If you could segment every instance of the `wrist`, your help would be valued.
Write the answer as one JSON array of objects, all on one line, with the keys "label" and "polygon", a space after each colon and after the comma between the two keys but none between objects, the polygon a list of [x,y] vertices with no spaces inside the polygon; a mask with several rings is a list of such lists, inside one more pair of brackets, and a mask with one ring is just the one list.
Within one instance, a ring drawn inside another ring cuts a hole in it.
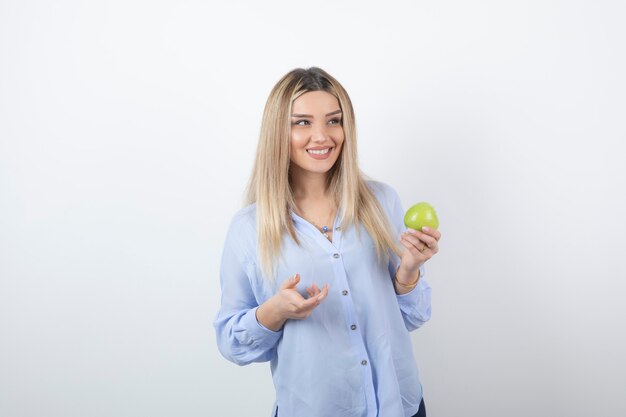
[{"label": "wrist", "polygon": [[256,315],[257,321],[264,326],[269,329],[273,331],[279,331],[285,323],[286,319],[279,309],[277,301],[275,296],[267,300],[267,301],[257,308]]},{"label": "wrist", "polygon": [[415,269],[413,270],[404,268],[401,264],[396,271],[395,279],[399,284],[407,286],[416,286],[420,278],[420,268]]},{"label": "wrist", "polygon": [[417,273],[409,271],[401,271],[401,268],[398,268],[394,277],[393,284],[396,294],[401,295],[411,292],[416,287],[420,277],[420,272],[418,268]]}]

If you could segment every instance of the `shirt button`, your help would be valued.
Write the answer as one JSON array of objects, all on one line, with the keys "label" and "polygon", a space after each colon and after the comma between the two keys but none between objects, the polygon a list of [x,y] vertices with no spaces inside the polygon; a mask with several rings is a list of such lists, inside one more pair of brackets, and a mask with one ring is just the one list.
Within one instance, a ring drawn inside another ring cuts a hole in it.
[{"label": "shirt button", "polygon": [[340,257],[339,253],[335,253],[334,252],[333,257],[336,259]]},{"label": "shirt button", "polygon": [[343,290],[342,293],[342,295],[346,296],[347,294],[348,296],[348,291],[347,290]]},{"label": "shirt button", "polygon": [[341,230],[341,226],[338,226],[334,229],[338,231]]},{"label": "shirt button", "polygon": [[350,330],[356,330],[357,326],[353,324],[350,328],[352,329]]},{"label": "shirt button", "polygon": [[361,363],[361,365],[365,366],[366,364],[367,366],[367,360],[362,360]]}]

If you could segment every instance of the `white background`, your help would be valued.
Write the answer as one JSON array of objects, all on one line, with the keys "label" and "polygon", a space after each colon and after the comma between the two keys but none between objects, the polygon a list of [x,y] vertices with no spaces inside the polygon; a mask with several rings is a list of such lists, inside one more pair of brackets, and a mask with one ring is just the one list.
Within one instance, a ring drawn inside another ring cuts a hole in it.
[{"label": "white background", "polygon": [[0,1],[0,415],[4,417],[269,416],[274,397],[268,363],[239,368],[219,356],[211,323],[219,305],[219,263],[226,226],[240,205],[253,160],[264,102],[273,84],[292,68],[319,65],[342,82],[353,99],[357,116],[361,167],[368,175],[396,187],[406,207],[424,199],[436,206],[441,222],[441,252],[427,264],[428,279],[433,288],[433,319],[412,335],[430,417],[626,416],[626,313],[624,273],[626,108],[625,3],[618,1],[388,1],[384,2],[202,1]]}]

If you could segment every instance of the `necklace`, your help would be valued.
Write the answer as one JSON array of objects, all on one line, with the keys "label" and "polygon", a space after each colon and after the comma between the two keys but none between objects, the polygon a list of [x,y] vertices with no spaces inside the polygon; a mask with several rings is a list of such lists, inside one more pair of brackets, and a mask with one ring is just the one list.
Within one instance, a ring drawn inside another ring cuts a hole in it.
[{"label": "necklace", "polygon": [[[333,204],[333,206],[329,207],[329,211],[326,218],[322,224],[322,226],[320,226],[315,222],[312,219],[316,218],[316,216],[309,216],[309,214],[314,214],[311,212],[306,212],[296,205],[297,212],[302,218],[306,220],[319,231],[327,239],[332,242],[332,236],[331,238],[332,230],[332,225],[336,209]],[[331,227],[327,226],[331,223]],[[321,217],[317,217],[318,220]]]},{"label": "necklace", "polygon": [[[321,227],[312,221],[307,219],[308,218],[304,216],[300,216],[305,219],[317,229],[322,233],[322,235],[332,242],[332,239],[330,235],[331,229],[331,228],[325,225],[321,226]],[[329,217],[329,221],[331,221],[331,223],[333,218],[332,215],[332,211]]]},{"label": "necklace", "polygon": [[[330,241],[332,242],[332,239],[329,233],[330,232],[330,228],[328,226],[324,225],[320,228],[319,229],[323,235],[324,236]],[[334,208],[330,213],[329,218],[328,218],[331,223],[333,222],[333,218]]]},{"label": "necklace", "polygon": [[[329,233],[331,230],[332,229],[325,225],[321,226],[321,227],[316,224],[312,222],[309,222],[313,225],[321,232],[323,236],[324,236],[330,241],[332,241],[332,239]],[[332,216],[330,216],[330,221],[332,221]]]}]

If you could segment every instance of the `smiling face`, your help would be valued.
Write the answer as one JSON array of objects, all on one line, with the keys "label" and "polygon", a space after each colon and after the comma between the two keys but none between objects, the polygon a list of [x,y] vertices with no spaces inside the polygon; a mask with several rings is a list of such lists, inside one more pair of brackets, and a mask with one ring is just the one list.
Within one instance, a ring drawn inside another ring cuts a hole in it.
[{"label": "smiling face", "polygon": [[290,156],[292,168],[292,175],[315,174],[326,175],[333,166],[339,157],[344,138],[344,133],[342,123],[342,112],[337,98],[331,94],[324,91],[311,91],[300,96],[292,103],[291,128],[291,151]]}]

